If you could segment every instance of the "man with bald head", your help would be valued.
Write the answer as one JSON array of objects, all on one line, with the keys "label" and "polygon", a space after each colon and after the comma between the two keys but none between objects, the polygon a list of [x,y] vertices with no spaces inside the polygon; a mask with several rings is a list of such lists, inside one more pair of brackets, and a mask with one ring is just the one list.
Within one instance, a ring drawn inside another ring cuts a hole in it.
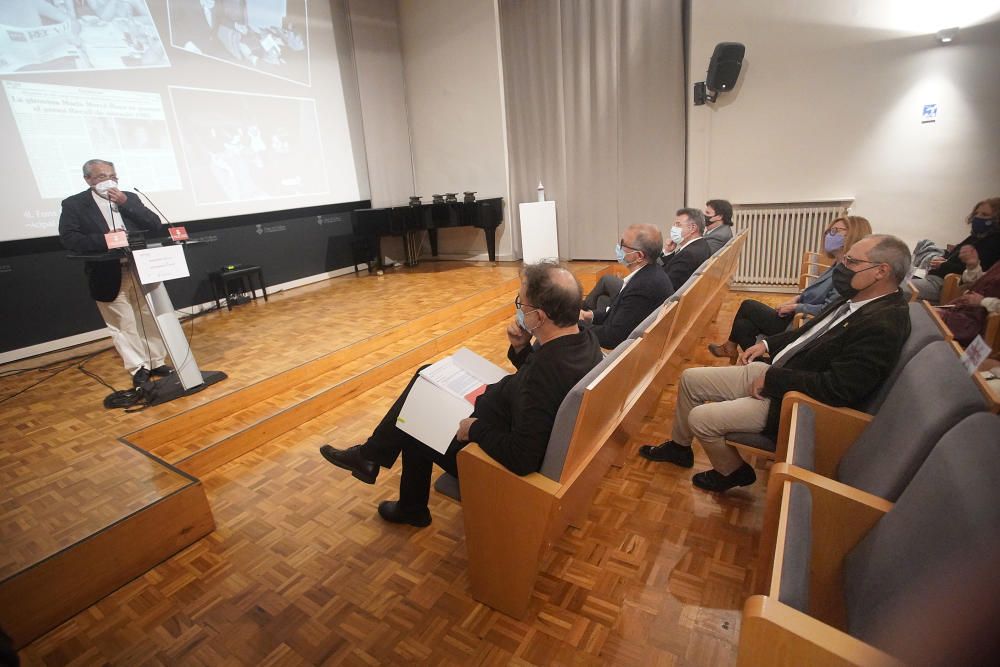
[{"label": "man with bald head", "polygon": [[667,274],[658,267],[656,261],[662,250],[662,234],[654,224],[634,224],[625,229],[616,248],[617,261],[629,269],[628,275],[623,279],[612,275],[602,276],[594,290],[588,296],[580,313],[580,320],[590,324],[603,348],[612,349],[625,340],[632,330],[673,293],[674,288]]},{"label": "man with bald head", "polygon": [[[428,501],[433,463],[457,477],[456,453],[473,440],[489,455],[516,475],[525,475],[540,469],[558,408],[572,387],[602,360],[602,353],[594,332],[578,327],[579,306],[582,296],[580,286],[573,274],[553,262],[525,265],[516,302],[516,316],[505,332],[510,343],[508,358],[518,371],[491,385],[476,400],[473,414],[456,425],[456,434],[445,454],[439,453],[396,427],[397,418],[418,374],[414,375],[407,387],[364,444],[340,450],[324,444],[319,451],[330,463],[347,471],[365,483],[374,484],[380,468],[390,468],[402,453],[403,462],[399,500],[381,502],[377,511],[385,521],[423,527],[431,523]],[[538,346],[530,345],[533,337]]]}]

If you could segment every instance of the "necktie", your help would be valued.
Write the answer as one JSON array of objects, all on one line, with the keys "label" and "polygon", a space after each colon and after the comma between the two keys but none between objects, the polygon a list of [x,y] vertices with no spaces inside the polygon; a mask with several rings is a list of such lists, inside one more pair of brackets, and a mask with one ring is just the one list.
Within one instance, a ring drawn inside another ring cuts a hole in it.
[{"label": "necktie", "polygon": [[800,339],[800,343],[776,360],[770,365],[774,368],[779,368],[787,364],[787,362],[807,346],[809,342],[820,337],[836,323],[849,309],[849,301],[845,301],[842,305],[835,310],[823,323],[812,329],[808,332]]}]

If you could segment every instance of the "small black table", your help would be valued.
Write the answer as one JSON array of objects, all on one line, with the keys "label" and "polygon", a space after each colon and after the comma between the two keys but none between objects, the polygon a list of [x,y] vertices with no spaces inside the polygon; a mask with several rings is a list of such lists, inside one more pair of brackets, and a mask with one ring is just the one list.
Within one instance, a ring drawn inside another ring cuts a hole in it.
[{"label": "small black table", "polygon": [[239,285],[242,290],[250,292],[252,298],[256,301],[256,291],[252,283],[255,276],[266,303],[268,298],[261,266],[242,266],[234,269],[210,272],[209,276],[217,309],[221,307],[220,302],[220,294],[225,296],[227,304],[227,309],[231,311],[233,301],[231,287],[233,281],[239,281]]}]

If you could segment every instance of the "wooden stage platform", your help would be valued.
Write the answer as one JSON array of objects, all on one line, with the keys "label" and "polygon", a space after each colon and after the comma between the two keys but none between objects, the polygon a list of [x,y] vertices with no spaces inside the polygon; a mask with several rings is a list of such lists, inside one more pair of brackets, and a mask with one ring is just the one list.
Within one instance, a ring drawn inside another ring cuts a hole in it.
[{"label": "wooden stage platform", "polygon": [[[585,530],[570,530],[547,559],[528,620],[518,622],[475,602],[467,593],[461,506],[432,493],[433,526],[421,531],[384,524],[374,512],[379,500],[396,497],[398,468],[368,487],[324,462],[316,450],[325,441],[343,447],[363,440],[418,366],[464,345],[505,366],[504,327],[512,315],[518,266],[441,261],[376,276],[346,276],[199,318],[185,325],[201,367],[225,370],[230,379],[179,401],[129,414],[101,407],[106,389],[72,367],[0,405],[0,624],[22,644],[26,664],[222,664],[399,663],[656,663],[728,664],[734,662],[740,604],[749,591],[764,483],[722,499],[692,489],[688,473],[635,459],[605,478]],[[89,360],[87,368],[122,388],[128,380],[113,350]],[[669,390],[643,433],[645,442],[659,442],[668,431],[673,399]],[[707,340],[722,340],[740,298],[728,296]],[[38,372],[0,378],[0,399],[46,376]],[[586,289],[604,263],[573,263]],[[698,352],[693,363],[718,363]]]}]

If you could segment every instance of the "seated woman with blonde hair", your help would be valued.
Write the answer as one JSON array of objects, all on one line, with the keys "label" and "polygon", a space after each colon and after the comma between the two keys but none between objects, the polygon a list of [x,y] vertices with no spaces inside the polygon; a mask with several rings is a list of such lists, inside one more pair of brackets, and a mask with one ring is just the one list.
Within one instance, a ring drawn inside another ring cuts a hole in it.
[{"label": "seated woman with blonde hair", "polygon": [[823,237],[823,250],[825,255],[833,260],[833,264],[799,295],[775,309],[755,300],[745,300],[741,303],[733,323],[729,339],[723,344],[710,343],[707,348],[716,357],[727,357],[734,363],[738,353],[738,347],[745,350],[755,344],[758,335],[773,335],[785,330],[790,325],[796,313],[815,315],[839,296],[833,285],[833,268],[843,255],[855,242],[872,233],[870,223],[866,218],[858,216],[845,216],[837,219],[825,230]]}]

